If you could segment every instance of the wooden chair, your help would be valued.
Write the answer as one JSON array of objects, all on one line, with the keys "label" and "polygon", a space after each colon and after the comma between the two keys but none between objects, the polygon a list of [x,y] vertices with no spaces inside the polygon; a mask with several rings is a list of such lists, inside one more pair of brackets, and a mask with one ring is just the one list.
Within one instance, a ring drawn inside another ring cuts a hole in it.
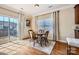
[{"label": "wooden chair", "polygon": [[48,42],[49,44],[48,37],[49,31],[46,31],[45,36],[45,44],[46,46]]},{"label": "wooden chair", "polygon": [[48,38],[49,31],[46,31],[44,35],[42,37],[42,41],[41,41],[43,45],[43,42],[46,47],[48,43],[49,43]]},{"label": "wooden chair", "polygon": [[32,31],[34,30],[28,30],[29,36],[32,42],[33,40],[33,43],[34,41],[33,46],[35,46],[35,43],[37,39],[35,32]]}]

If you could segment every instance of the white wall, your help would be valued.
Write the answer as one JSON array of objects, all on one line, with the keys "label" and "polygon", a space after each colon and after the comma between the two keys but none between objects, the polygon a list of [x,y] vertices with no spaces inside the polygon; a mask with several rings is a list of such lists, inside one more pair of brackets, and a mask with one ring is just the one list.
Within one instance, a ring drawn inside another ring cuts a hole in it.
[{"label": "white wall", "polygon": [[31,23],[32,21],[32,30],[35,31],[36,31],[36,25],[35,16],[33,16]]},{"label": "white wall", "polygon": [[67,38],[65,37],[74,37],[74,31],[75,23],[75,19],[74,8],[72,6],[71,8],[67,8],[67,9],[60,10],[59,19],[60,17],[59,21],[59,25],[60,29],[59,27],[60,31],[60,39],[64,39],[63,40]]},{"label": "white wall", "polygon": [[28,30],[32,28],[27,26],[26,25],[26,19],[30,20],[32,19],[27,19],[30,17],[27,16],[22,18],[24,19],[21,21],[21,39],[26,38],[28,38],[29,37]]}]

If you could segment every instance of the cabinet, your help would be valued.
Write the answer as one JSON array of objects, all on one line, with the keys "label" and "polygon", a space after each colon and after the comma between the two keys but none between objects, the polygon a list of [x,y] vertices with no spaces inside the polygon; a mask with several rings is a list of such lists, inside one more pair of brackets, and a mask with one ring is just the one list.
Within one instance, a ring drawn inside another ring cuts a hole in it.
[{"label": "cabinet", "polygon": [[79,30],[75,30],[75,38],[79,38]]},{"label": "cabinet", "polygon": [[78,4],[76,5],[75,5],[74,9],[75,7],[75,24],[79,24],[79,4]]}]

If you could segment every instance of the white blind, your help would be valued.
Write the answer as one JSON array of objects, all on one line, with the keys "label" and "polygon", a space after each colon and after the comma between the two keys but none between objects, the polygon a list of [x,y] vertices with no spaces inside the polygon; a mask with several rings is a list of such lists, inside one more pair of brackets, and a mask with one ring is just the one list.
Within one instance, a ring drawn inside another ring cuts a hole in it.
[{"label": "white blind", "polygon": [[37,20],[41,20],[49,18],[51,18],[51,14],[46,14],[37,16],[36,15],[37,19]]},{"label": "white blind", "polygon": [[49,39],[53,39],[53,15],[51,18],[51,14],[45,14],[43,15],[37,16],[36,21],[37,32],[38,31],[40,30],[49,31]]},{"label": "white blind", "polygon": [[14,18],[18,17],[18,13],[16,12],[14,12],[8,9],[0,7],[0,15],[3,15],[11,17],[16,17]]}]

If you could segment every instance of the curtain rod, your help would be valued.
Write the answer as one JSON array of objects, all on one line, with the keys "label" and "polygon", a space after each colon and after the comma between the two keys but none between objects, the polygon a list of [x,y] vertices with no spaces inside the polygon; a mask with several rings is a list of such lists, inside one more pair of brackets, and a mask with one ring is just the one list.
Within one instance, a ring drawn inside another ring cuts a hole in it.
[{"label": "curtain rod", "polygon": [[34,16],[36,17],[44,15],[51,14],[54,12],[59,12],[59,10],[55,11],[54,11],[42,14]]}]

